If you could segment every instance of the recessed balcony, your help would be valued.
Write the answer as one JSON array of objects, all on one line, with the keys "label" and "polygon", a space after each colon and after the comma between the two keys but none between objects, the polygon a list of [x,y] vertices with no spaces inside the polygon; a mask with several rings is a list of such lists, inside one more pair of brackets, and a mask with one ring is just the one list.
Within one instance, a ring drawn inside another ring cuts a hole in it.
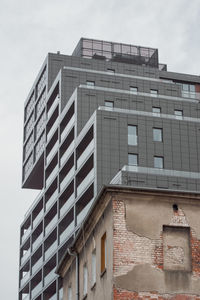
[{"label": "recessed balcony", "polygon": [[57,239],[45,252],[44,255],[46,261],[57,249]]},{"label": "recessed balcony", "polygon": [[78,157],[77,164],[77,169],[82,165],[91,154],[91,153],[94,149],[94,139],[93,139],[86,148],[79,158]]},{"label": "recessed balcony", "polygon": [[57,188],[51,196],[46,203],[46,210],[48,210],[51,205],[55,202],[58,195],[58,191]]},{"label": "recessed balcony", "polygon": [[37,294],[39,294],[41,292],[42,286],[42,282],[41,282],[35,286],[31,292],[31,295],[33,299]]},{"label": "recessed balcony", "polygon": [[33,228],[35,228],[37,224],[41,221],[42,218],[44,213],[44,209],[42,209],[38,214],[34,220],[33,221]]},{"label": "recessed balcony", "polygon": [[47,274],[44,278],[44,284],[46,285],[50,283],[55,277],[56,276],[55,271],[56,268],[55,268]]},{"label": "recessed balcony", "polygon": [[74,202],[75,201],[75,197],[74,193],[73,193],[61,208],[60,211],[60,217],[62,217],[64,215]]},{"label": "recessed balcony", "polygon": [[42,241],[43,239],[43,231],[33,243],[32,246],[32,251],[36,251],[35,250],[39,245]]},{"label": "recessed balcony", "polygon": [[60,236],[59,241],[60,239],[60,244],[70,236],[74,229],[75,228],[74,221],[72,221],[66,228],[62,233]]},{"label": "recessed balcony", "polygon": [[59,169],[58,164],[54,167],[54,169],[53,170],[46,180],[46,185],[47,187],[56,175],[57,174]]},{"label": "recessed balcony", "polygon": [[24,254],[21,259],[21,265],[29,258],[30,254],[30,247]]},{"label": "recessed balcony", "polygon": [[40,269],[38,268],[41,268],[43,262],[43,258],[41,256],[40,258],[32,267],[32,274],[33,274],[38,270]]},{"label": "recessed balcony", "polygon": [[47,235],[56,224],[58,219],[58,218],[57,214],[56,214],[46,227],[45,230],[45,235]]},{"label": "recessed balcony", "polygon": [[30,227],[24,230],[24,233],[21,239],[21,243],[22,243],[27,239],[31,232],[31,225]]},{"label": "recessed balcony", "polygon": [[75,121],[75,116],[74,114],[68,123],[63,131],[62,130],[61,137],[61,142],[63,142],[65,138],[74,125]]},{"label": "recessed balcony", "polygon": [[77,196],[81,196],[80,195],[86,188],[94,179],[94,167],[87,175],[79,185],[77,189]]},{"label": "recessed balcony", "polygon": [[29,271],[28,272],[27,271],[21,280],[20,283],[21,288],[26,282],[27,282],[30,277],[30,271]]},{"label": "recessed balcony", "polygon": [[59,143],[59,141],[57,141],[49,153],[46,158],[46,164],[48,165],[51,160],[55,154],[58,149]]},{"label": "recessed balcony", "polygon": [[62,166],[65,161],[67,160],[74,150],[74,149],[75,144],[73,140],[72,142],[65,152],[64,153],[60,159],[60,165]]},{"label": "recessed balcony", "polygon": [[62,191],[65,186],[70,182],[74,175],[75,171],[75,168],[74,165],[64,178],[61,182],[60,185],[60,191]]}]

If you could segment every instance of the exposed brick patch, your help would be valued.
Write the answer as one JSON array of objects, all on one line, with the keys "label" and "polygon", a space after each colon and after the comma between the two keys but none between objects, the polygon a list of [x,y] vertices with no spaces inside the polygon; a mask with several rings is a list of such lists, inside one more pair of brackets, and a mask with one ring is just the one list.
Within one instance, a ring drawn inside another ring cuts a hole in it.
[{"label": "exposed brick patch", "polygon": [[191,244],[192,260],[192,266],[193,272],[194,272],[196,276],[200,276],[200,242],[196,237],[194,231],[191,231]]},{"label": "exposed brick patch", "polygon": [[169,295],[163,296],[156,293],[143,293],[145,292],[139,293],[133,292],[121,289],[115,288],[113,290],[113,300],[200,300],[200,299],[198,296],[192,295],[176,294],[178,295]]}]

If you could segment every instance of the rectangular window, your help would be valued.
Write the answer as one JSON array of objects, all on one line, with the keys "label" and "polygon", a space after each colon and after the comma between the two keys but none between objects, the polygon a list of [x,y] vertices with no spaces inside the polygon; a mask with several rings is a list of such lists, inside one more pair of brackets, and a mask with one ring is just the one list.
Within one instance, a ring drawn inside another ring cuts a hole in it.
[{"label": "rectangular window", "polygon": [[136,154],[129,153],[128,156],[128,165],[133,166],[138,166],[138,155]]},{"label": "rectangular window", "polygon": [[87,86],[89,86],[91,87],[95,86],[95,82],[93,81],[88,81],[86,82]]},{"label": "rectangular window", "polygon": [[151,95],[155,97],[157,97],[158,93],[158,90],[152,89],[151,88],[150,93]]},{"label": "rectangular window", "polygon": [[160,128],[153,128],[153,141],[160,142],[164,141],[163,140],[163,138],[162,129]]},{"label": "rectangular window", "polygon": [[114,106],[114,102],[112,101],[107,101],[107,99],[105,102],[105,106],[111,108],[115,107]]},{"label": "rectangular window", "polygon": [[92,273],[92,283],[91,281],[92,285],[93,286],[96,282],[96,250],[93,250],[92,255],[92,271],[91,269]]},{"label": "rectangular window", "polygon": [[137,126],[133,125],[128,125],[128,145],[137,145]]},{"label": "rectangular window", "polygon": [[87,294],[88,284],[88,274],[87,265],[84,265],[83,272],[83,295],[85,296]]},{"label": "rectangular window", "polygon": [[71,286],[68,287],[67,296],[67,300],[72,300],[72,290]]},{"label": "rectangular window", "polygon": [[174,110],[174,113],[177,119],[182,119],[183,115],[183,111],[181,110]]},{"label": "rectangular window", "polygon": [[101,273],[103,273],[105,271],[106,267],[106,234],[105,232],[101,239]]},{"label": "rectangular window", "polygon": [[159,107],[152,107],[152,112],[158,114],[162,113],[161,112],[161,108]]},{"label": "rectangular window", "polygon": [[139,93],[138,92],[138,88],[136,87],[130,86],[130,91],[135,94]]},{"label": "rectangular window", "polygon": [[156,168],[163,169],[164,167],[164,158],[163,157],[155,156],[154,157],[154,168]]},{"label": "rectangular window", "polygon": [[114,69],[109,69],[108,67],[107,72],[112,73],[113,73],[114,75],[115,71]]}]

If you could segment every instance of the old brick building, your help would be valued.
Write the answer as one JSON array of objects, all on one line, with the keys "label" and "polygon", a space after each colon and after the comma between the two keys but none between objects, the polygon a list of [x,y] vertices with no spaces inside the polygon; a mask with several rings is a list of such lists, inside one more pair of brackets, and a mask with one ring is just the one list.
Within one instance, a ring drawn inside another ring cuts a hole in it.
[{"label": "old brick building", "polygon": [[159,299],[200,299],[200,221],[199,217],[200,207],[200,195],[194,192],[169,191],[163,190],[128,187],[112,185],[103,188],[96,199],[72,245],[67,251],[57,269],[57,273],[63,278],[64,300],[85,299],[106,300]]}]

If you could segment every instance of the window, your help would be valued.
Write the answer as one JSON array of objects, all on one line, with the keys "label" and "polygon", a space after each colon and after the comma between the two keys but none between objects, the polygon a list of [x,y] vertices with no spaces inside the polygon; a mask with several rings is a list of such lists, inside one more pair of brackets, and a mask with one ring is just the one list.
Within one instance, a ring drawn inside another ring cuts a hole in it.
[{"label": "window", "polygon": [[135,94],[139,93],[138,92],[138,88],[136,87],[130,86],[130,91]]},{"label": "window", "polygon": [[128,156],[128,165],[133,166],[137,166],[138,164],[138,155],[136,154],[129,153]]},{"label": "window", "polygon": [[153,128],[153,141],[160,142],[162,142],[163,139],[162,134],[163,136],[162,132],[162,129],[158,128]]},{"label": "window", "polygon": [[107,72],[111,73],[115,73],[115,70],[113,69],[109,69],[108,67]]},{"label": "window", "polygon": [[105,102],[105,106],[111,108],[115,107],[114,106],[114,102],[112,101],[107,101],[107,99]]},{"label": "window", "polygon": [[154,157],[154,168],[156,168],[163,169],[164,167],[164,158],[163,157],[155,156]]},{"label": "window", "polygon": [[158,93],[158,90],[152,89],[151,88],[150,93],[151,95],[155,97],[157,97]]},{"label": "window", "polygon": [[183,111],[181,110],[174,110],[174,113],[177,119],[182,119],[183,113]]},{"label": "window", "polygon": [[95,86],[95,82],[93,81],[87,81],[86,83],[88,84],[86,85],[92,87]]},{"label": "window", "polygon": [[128,145],[137,145],[137,126],[132,125],[128,125]]},{"label": "window", "polygon": [[96,250],[93,250],[92,255],[92,271],[91,269],[92,273],[91,271],[92,275],[92,283],[91,281],[92,285],[93,286],[96,282]]},{"label": "window", "polygon": [[67,300],[72,300],[72,290],[71,286],[68,287],[67,296]]},{"label": "window", "polygon": [[83,295],[85,296],[87,294],[88,282],[88,273],[87,266],[85,263],[83,270]]},{"label": "window", "polygon": [[101,239],[101,273],[103,273],[106,269],[106,234],[105,232]]},{"label": "window", "polygon": [[152,107],[152,112],[158,114],[162,113],[161,112],[161,108],[159,107]]}]

